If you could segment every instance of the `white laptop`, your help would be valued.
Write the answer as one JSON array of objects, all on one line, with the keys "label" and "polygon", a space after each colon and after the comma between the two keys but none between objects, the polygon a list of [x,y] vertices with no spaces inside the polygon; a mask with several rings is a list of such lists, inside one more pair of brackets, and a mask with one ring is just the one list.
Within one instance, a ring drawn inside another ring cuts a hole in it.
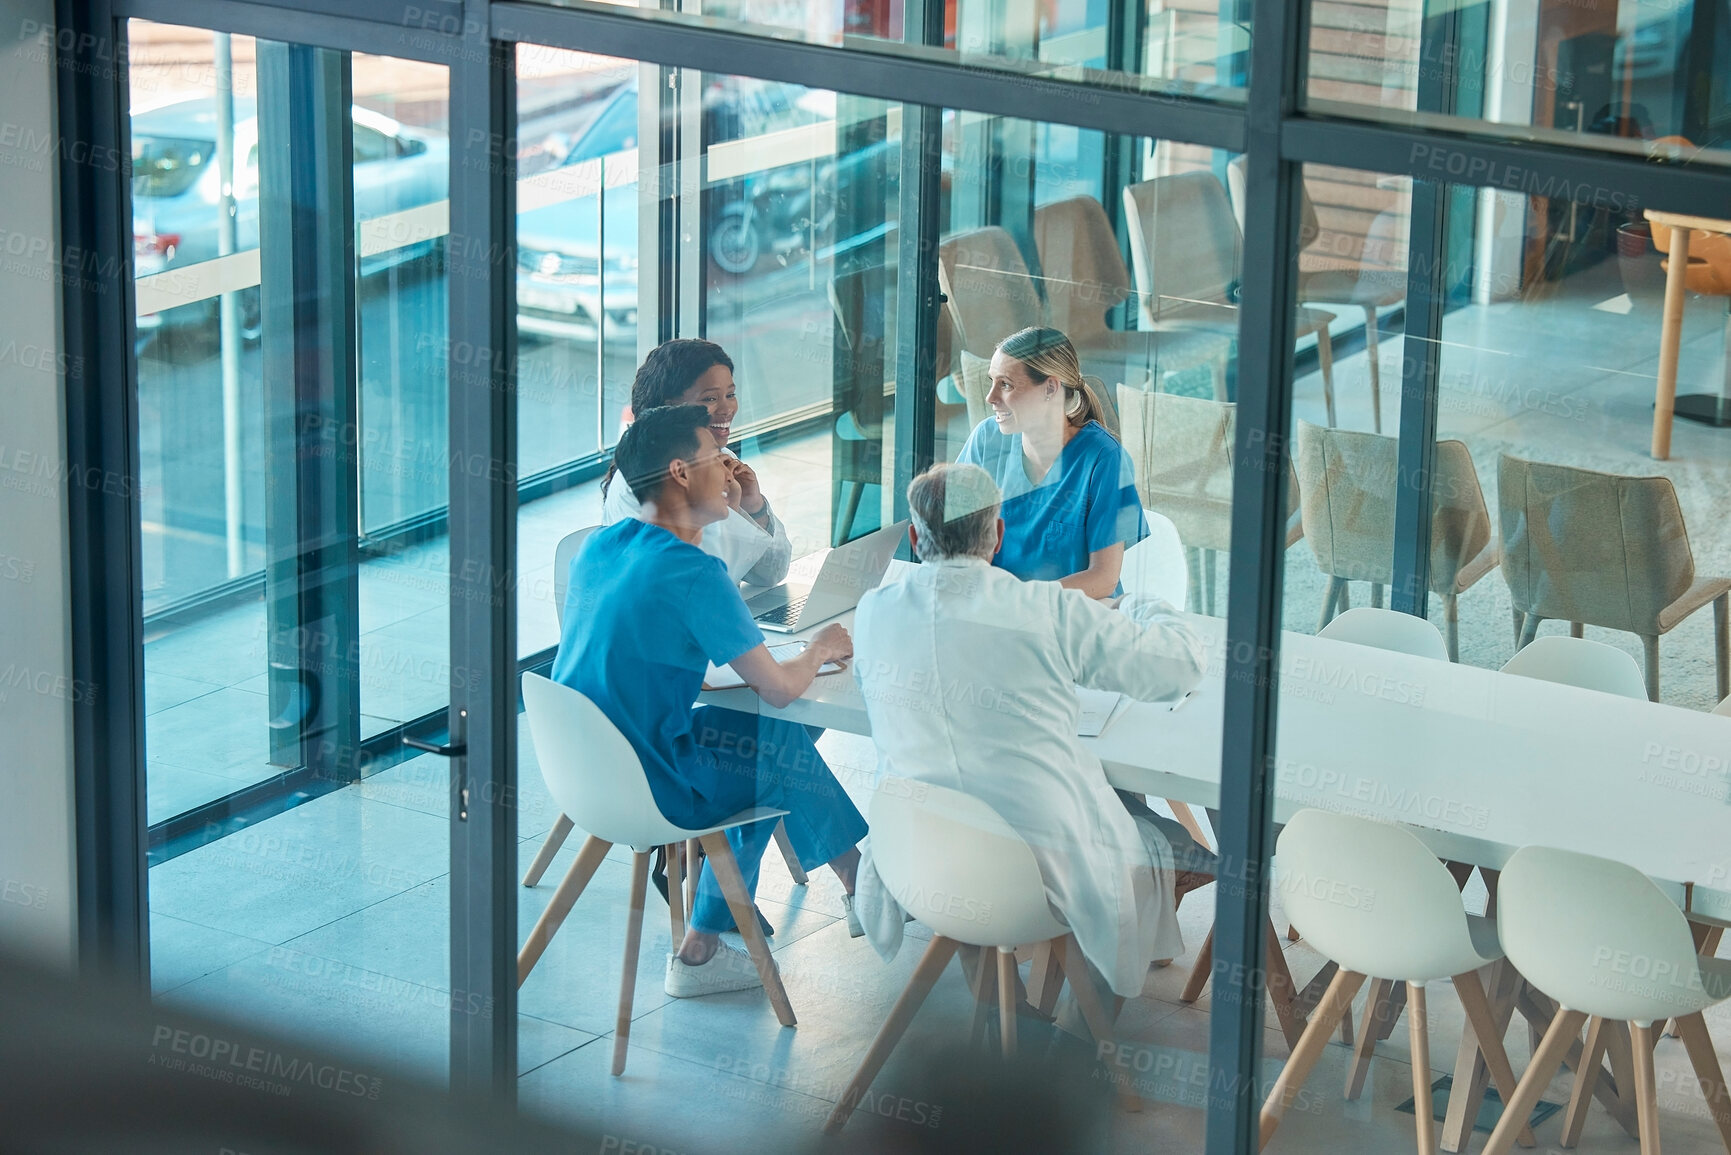
[{"label": "white laptop", "polygon": [[907,530],[908,522],[902,521],[833,549],[826,556],[812,584],[787,582],[747,598],[747,606],[757,623],[767,632],[796,633],[853,609],[864,592],[878,586]]}]

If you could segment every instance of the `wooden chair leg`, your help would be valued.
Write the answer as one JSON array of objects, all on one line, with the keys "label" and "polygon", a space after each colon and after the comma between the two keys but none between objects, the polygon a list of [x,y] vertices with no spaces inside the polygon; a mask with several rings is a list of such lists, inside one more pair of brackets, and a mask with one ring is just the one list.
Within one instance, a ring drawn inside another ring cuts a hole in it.
[{"label": "wooden chair leg", "polygon": [[1214,616],[1216,600],[1217,574],[1217,551],[1210,549],[1203,549],[1203,556],[1203,579],[1204,583],[1206,611],[1209,616]]},{"label": "wooden chair leg", "polygon": [[1340,968],[1334,977],[1277,1079],[1261,1111],[1259,1149],[1265,1147],[1277,1128],[1285,1112],[1295,1100],[1326,1045],[1337,1023],[1366,979],[1364,975]]},{"label": "wooden chair leg", "polygon": [[1446,595],[1443,599],[1445,622],[1445,642],[1450,662],[1459,662],[1459,620],[1457,595]]},{"label": "wooden chair leg", "polygon": [[1187,611],[1194,613],[1202,613],[1202,551],[1196,547],[1187,547],[1185,551],[1188,575],[1187,594]]},{"label": "wooden chair leg", "polygon": [[518,986],[522,985],[605,857],[612,844],[590,835],[528,937],[518,956]]},{"label": "wooden chair leg", "polygon": [[1332,366],[1332,341],[1326,327],[1317,330],[1317,350],[1319,368],[1323,386],[1327,427],[1333,428],[1337,425]]},{"label": "wooden chair leg", "polygon": [[1214,931],[1211,927],[1199,951],[1180,997],[1181,1003],[1190,1004],[1195,1002],[1208,982],[1211,974]]},{"label": "wooden chair leg", "polygon": [[688,920],[691,916],[694,910],[703,859],[702,847],[699,839],[687,839],[685,845],[685,913]]},{"label": "wooden chair leg", "polygon": [[1015,956],[1013,950],[999,948],[996,953],[1000,1040],[1004,1058],[1014,1058],[1016,1051],[1017,980]]},{"label": "wooden chair leg", "polygon": [[1576,1071],[1559,1138],[1559,1147],[1572,1150],[1578,1144],[1592,1098],[1592,1087],[1603,1061],[1607,1040],[1604,1019],[1594,1015],[1588,1019],[1582,1057]]},{"label": "wooden chair leg", "polygon": [[[1054,954],[1071,987],[1072,995],[1083,1018],[1097,1045],[1110,1045],[1114,1039],[1112,1023],[1099,999],[1088,971],[1086,961],[1073,934],[1052,940]],[[1126,1111],[1137,1112],[1141,1109],[1140,1099],[1127,1085],[1119,1090],[1119,1103]]]},{"label": "wooden chair leg", "polygon": [[685,914],[683,898],[683,843],[677,842],[665,847],[667,868],[671,945],[672,952],[678,952],[685,936]]},{"label": "wooden chair leg", "polygon": [[1376,582],[1372,582],[1370,589],[1370,603],[1373,608],[1382,608],[1383,604],[1383,584]]},{"label": "wooden chair leg", "polygon": [[[1477,971],[1454,975],[1452,981],[1488,1070],[1501,1098],[1506,1102],[1512,1100],[1518,1089],[1518,1082],[1504,1047],[1502,1033],[1498,1031],[1490,1002]],[[1536,1140],[1529,1125],[1523,1124],[1517,1135],[1517,1142],[1524,1147],[1536,1146]],[[1414,1003],[1408,1014],[1423,1013],[1423,1005]]]},{"label": "wooden chair leg", "polygon": [[824,1125],[825,1133],[834,1134],[844,1125],[898,1042],[937,980],[957,950],[957,942],[934,935],[910,979],[872,1043],[860,1066]]},{"label": "wooden chair leg", "polygon": [[1510,1098],[1484,1150],[1484,1155],[1507,1155],[1520,1129],[1527,1125],[1526,1121],[1539,1097],[1561,1066],[1565,1055],[1576,1038],[1587,1016],[1580,1012],[1561,1009],[1554,1017],[1518,1085],[1515,1095]]},{"label": "wooden chair leg", "polygon": [[1345,1085],[1344,1098],[1350,1101],[1357,1100],[1362,1092],[1376,1043],[1380,1037],[1379,1026],[1390,1013],[1389,993],[1395,984],[1392,980],[1376,978],[1371,980],[1362,1024],[1357,1036],[1354,1052],[1348,1067]]},{"label": "wooden chair leg", "polygon": [[1576,639],[1580,639],[1584,637],[1584,623],[1580,622],[1571,621],[1570,626],[1570,636]]},{"label": "wooden chair leg", "polygon": [[1629,1024],[1633,1049],[1635,1086],[1640,1147],[1642,1155],[1660,1155],[1653,1048],[1655,1041],[1652,1025]]},{"label": "wooden chair leg", "polygon": [[1727,1085],[1720,1061],[1702,1014],[1698,1012],[1676,1020],[1676,1030],[1684,1044],[1709,1111],[1721,1135],[1727,1151],[1731,1153],[1731,1089]]},{"label": "wooden chair leg", "polygon": [[574,823],[568,817],[561,813],[556,820],[548,835],[524,876],[522,882],[525,887],[533,887],[537,885],[571,831],[574,829]]},{"label": "wooden chair leg", "polygon": [[1721,701],[1731,694],[1731,594],[1722,594],[1713,601],[1714,615],[1717,696]]},{"label": "wooden chair leg", "polygon": [[1417,1144],[1419,1155],[1437,1155],[1437,1141],[1432,1090],[1425,985],[1408,982],[1408,1016]]},{"label": "wooden chair leg", "polygon": [[1063,975],[1055,957],[1051,943],[1047,941],[1036,946],[1030,968],[1029,987],[1029,1002],[1047,1019],[1052,1019],[1063,981]]},{"label": "wooden chair leg", "polygon": [[747,891],[736,860],[724,834],[718,832],[701,836],[701,841],[741,936],[745,943],[780,1023],[786,1027],[794,1027],[797,1021],[778,971],[757,921],[751,897]]},{"label": "wooden chair leg", "polygon": [[1538,613],[1526,613],[1524,617],[1524,621],[1518,641],[1517,649],[1523,648],[1534,640],[1538,628],[1544,619]]},{"label": "wooden chair leg", "polygon": [[1265,932],[1266,987],[1275,1011],[1277,1021],[1290,1048],[1296,1048],[1305,1028],[1305,1019],[1297,1004],[1298,992],[1282,950],[1278,933],[1268,919]]},{"label": "wooden chair leg", "polygon": [[1364,309],[1366,320],[1364,329],[1370,381],[1374,432],[1381,433],[1380,371],[1378,347],[1378,321],[1375,305],[1365,305]]},{"label": "wooden chair leg", "polygon": [[1325,628],[1335,615],[1335,609],[1343,594],[1346,583],[1345,579],[1331,575],[1328,580],[1318,626],[1318,632]]},{"label": "wooden chair leg", "polygon": [[972,987],[975,1000],[969,1028],[969,1046],[980,1046],[986,1035],[986,1028],[996,993],[997,975],[994,953],[991,948],[966,948],[973,961],[964,963],[964,970],[972,970]]},{"label": "wooden chair leg", "polygon": [[619,1077],[625,1069],[634,995],[634,990],[641,943],[643,917],[650,865],[649,852],[637,852],[633,856],[630,905],[627,917],[626,936],[611,1069],[612,1076]]},{"label": "wooden chair leg", "polygon": [[1176,819],[1199,845],[1205,849],[1213,849],[1205,831],[1191,807],[1186,803],[1166,799],[1166,803]]},{"label": "wooden chair leg", "polygon": [[808,884],[808,875],[799,862],[794,852],[785,829],[785,822],[778,819],[773,834],[774,840],[795,884],[804,886]]},{"label": "wooden chair leg", "polygon": [[1641,635],[1644,649],[1645,664],[1645,679],[1650,701],[1659,702],[1660,696],[1659,637],[1655,635]]}]

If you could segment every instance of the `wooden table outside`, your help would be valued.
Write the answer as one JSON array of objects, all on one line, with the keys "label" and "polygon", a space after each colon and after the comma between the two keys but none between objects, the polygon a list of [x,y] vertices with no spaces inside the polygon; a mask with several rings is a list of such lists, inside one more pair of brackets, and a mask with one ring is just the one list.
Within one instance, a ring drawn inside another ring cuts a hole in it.
[{"label": "wooden table outside", "polygon": [[1731,221],[1650,210],[1645,210],[1645,218],[1651,223],[1672,229],[1663,307],[1660,352],[1650,455],[1657,460],[1668,460],[1672,432],[1678,364],[1691,232],[1731,234]]}]

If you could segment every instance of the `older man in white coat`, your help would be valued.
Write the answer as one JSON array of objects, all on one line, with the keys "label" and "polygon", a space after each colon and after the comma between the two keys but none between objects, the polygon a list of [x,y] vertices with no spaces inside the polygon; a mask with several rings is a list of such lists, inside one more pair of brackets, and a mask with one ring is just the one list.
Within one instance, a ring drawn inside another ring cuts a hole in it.
[{"label": "older man in white coat", "polygon": [[[1175,696],[1198,684],[1204,663],[1201,643],[1166,602],[1128,595],[1116,609],[1051,581],[1025,582],[989,563],[1003,535],[998,492],[988,473],[973,465],[938,465],[914,480],[909,491],[913,548],[924,563],[903,580],[868,592],[859,603],[855,627],[855,671],[862,687],[882,773],[940,784],[985,800],[1032,846],[1053,909],[1069,924],[1085,956],[1117,995],[1139,996],[1151,960],[1183,953],[1174,907],[1174,884],[1179,871],[1207,870],[1212,860],[1178,825],[1139,807],[1135,817],[1078,737],[1078,684],[1149,701]],[[887,959],[899,948],[903,915],[877,878],[867,840],[856,904],[874,947]]]}]

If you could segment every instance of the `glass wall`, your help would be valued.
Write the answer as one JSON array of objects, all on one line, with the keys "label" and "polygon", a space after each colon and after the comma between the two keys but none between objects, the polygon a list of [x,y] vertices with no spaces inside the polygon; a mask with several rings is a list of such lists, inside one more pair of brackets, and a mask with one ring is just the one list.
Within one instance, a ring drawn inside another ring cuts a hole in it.
[{"label": "glass wall", "polygon": [[1248,9],[1230,0],[1183,3],[1155,2],[1132,10],[1090,0],[1054,0],[1044,3],[989,3],[967,0],[943,6],[941,36],[921,44],[919,29],[909,23],[910,6],[885,0],[850,0],[845,5],[755,0],[732,0],[718,5],[688,5],[638,11],[639,16],[737,27],[754,33],[867,52],[904,54],[1017,74],[1152,91],[1206,95],[1218,99],[1241,100],[1249,68]]},{"label": "glass wall", "polygon": [[[1731,96],[1725,88],[1728,9],[1712,0],[1630,0],[1620,3],[1582,4],[1551,0],[1436,6],[1403,3],[1314,4],[1312,9],[1306,92],[1310,108],[1335,114],[1431,124],[1446,116],[1487,123],[1514,137],[1567,141],[1577,146],[1652,155],[1675,162],[1725,163]],[[1465,174],[1436,170],[1438,181]]]},{"label": "glass wall", "polygon": [[[1619,954],[1607,874],[1575,890],[1556,877],[1542,886],[1554,923],[1533,907],[1532,846],[1617,861],[1569,860],[1574,871],[1641,871],[1655,883],[1683,946],[1716,952],[1723,910],[1725,773],[1716,754],[1724,723],[1709,713],[1728,694],[1724,624],[1727,560],[1717,511],[1731,464],[1718,426],[1726,348],[1725,310],[1696,268],[1675,322],[1662,309],[1670,233],[1615,187],[1573,204],[1486,188],[1411,181],[1411,238],[1398,247],[1401,289],[1406,328],[1437,327],[1382,367],[1387,382],[1436,376],[1432,441],[1377,434],[1355,419],[1327,420],[1297,392],[1289,444],[1301,538],[1287,550],[1276,788],[1275,927],[1294,925],[1293,972],[1317,975],[1301,996],[1321,1039],[1279,1124],[1275,1148],[1382,1151],[1410,1145],[1416,1116],[1449,1149],[1514,1137],[1525,1122],[1539,1142],[1588,1151],[1627,1148],[1640,1128],[1619,1092],[1639,1088],[1641,1051],[1651,1051],[1658,1125],[1682,1149],[1715,1149],[1711,1040],[1687,1025],[1688,1044],[1612,1020],[1569,1021],[1558,1005],[1603,1006],[1607,991],[1660,1009],[1689,997]],[[1382,174],[1304,167],[1306,187],[1409,185]],[[1655,416],[1668,342],[1679,343],[1677,421]],[[1477,936],[1473,951],[1419,946],[1421,923]],[[1605,915],[1574,947],[1557,945],[1587,910]],[[1400,926],[1404,956],[1379,955],[1373,936]],[[1409,547],[1417,517],[1428,503],[1428,552]],[[1416,987],[1381,975],[1399,966],[1430,978]],[[1523,1111],[1502,1122],[1519,1078]]]},{"label": "glass wall", "polygon": [[[443,246],[450,162],[445,67],[136,21],[130,27],[139,433],[145,478],[143,600],[152,989],[167,1003],[240,1018],[295,1039],[342,1047],[370,1062],[365,1079],[403,1068],[443,1079],[452,1007],[472,1004],[448,982],[446,781],[437,759],[404,760],[400,744],[373,739],[444,705],[450,695],[448,573],[443,527],[447,469]],[[313,334],[322,357],[304,357],[296,333]]]}]

